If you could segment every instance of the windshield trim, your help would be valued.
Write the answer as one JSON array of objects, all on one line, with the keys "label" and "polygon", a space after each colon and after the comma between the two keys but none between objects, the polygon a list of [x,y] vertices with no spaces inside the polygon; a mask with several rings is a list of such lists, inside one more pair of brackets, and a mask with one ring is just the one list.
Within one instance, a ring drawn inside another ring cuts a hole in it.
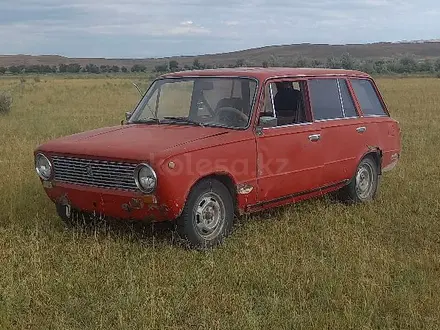
[{"label": "windshield trim", "polygon": [[[135,116],[137,111],[139,111],[140,107],[149,94],[153,92],[152,88],[156,82],[160,82],[162,80],[179,80],[192,79],[205,78],[236,79],[246,79],[254,81],[256,85],[254,94],[252,98],[251,107],[248,123],[245,127],[232,127],[216,125],[203,125],[204,128],[208,127],[215,128],[219,127],[234,130],[247,130],[252,126],[253,118],[257,101],[260,86],[260,82],[257,78],[249,76],[233,75],[229,76],[203,75],[186,75],[184,76],[174,77],[161,76],[153,80],[146,91],[143,95],[133,111],[131,117],[127,122],[129,124],[136,124],[137,122],[132,120]],[[176,125],[176,123],[162,123],[161,121],[160,125]],[[185,123],[179,123],[180,126]]]}]

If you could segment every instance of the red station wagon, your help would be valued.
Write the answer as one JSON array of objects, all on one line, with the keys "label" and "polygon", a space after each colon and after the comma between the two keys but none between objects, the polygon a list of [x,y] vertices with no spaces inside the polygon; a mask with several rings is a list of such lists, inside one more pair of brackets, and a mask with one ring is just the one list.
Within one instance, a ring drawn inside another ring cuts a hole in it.
[{"label": "red station wagon", "polygon": [[158,221],[176,220],[179,234],[196,247],[211,247],[221,242],[231,231],[234,216],[271,208],[338,191],[338,196],[349,202],[367,202],[375,198],[380,175],[397,164],[401,151],[399,123],[391,118],[376,85],[370,76],[360,71],[296,68],[238,68],[177,72],[163,75],[153,82],[135,109],[122,125],[93,130],[53,140],[39,146],[35,151],[36,170],[50,199],[56,204],[57,213],[67,222],[74,213],[95,213],[113,218]]}]

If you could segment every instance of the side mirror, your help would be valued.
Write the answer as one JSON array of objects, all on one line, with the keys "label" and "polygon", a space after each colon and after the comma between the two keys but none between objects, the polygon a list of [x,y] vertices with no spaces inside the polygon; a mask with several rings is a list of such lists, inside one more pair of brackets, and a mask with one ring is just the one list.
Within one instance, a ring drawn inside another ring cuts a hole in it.
[{"label": "side mirror", "polygon": [[132,115],[132,112],[126,112],[125,115],[125,119],[128,121]]},{"label": "side mirror", "polygon": [[277,118],[270,116],[261,116],[259,119],[259,126],[262,127],[276,127],[277,125]]}]

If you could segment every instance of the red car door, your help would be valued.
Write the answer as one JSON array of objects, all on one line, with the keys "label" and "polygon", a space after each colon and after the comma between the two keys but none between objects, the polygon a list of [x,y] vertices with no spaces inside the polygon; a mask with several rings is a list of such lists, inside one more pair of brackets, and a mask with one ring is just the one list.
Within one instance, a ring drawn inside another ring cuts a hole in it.
[{"label": "red car door", "polygon": [[371,79],[359,78],[351,78],[350,81],[352,88],[354,98],[360,110],[362,116],[361,121],[357,127],[358,137],[359,141],[364,148],[364,154],[366,151],[364,146],[379,147],[382,152],[382,166],[385,168],[391,164],[396,163],[400,153],[400,130],[396,121],[391,118],[385,105],[374,83]]},{"label": "red car door", "polygon": [[272,81],[265,88],[265,106],[260,116],[272,116],[277,118],[278,124],[273,127],[260,128],[257,132],[257,177],[259,190],[258,199],[260,203],[285,201],[318,188],[322,185],[321,175],[322,167],[322,149],[321,132],[320,127],[312,122],[307,99],[307,86],[305,81],[285,80],[283,82],[293,86],[293,91],[287,91],[279,103],[286,103],[289,99],[288,95],[297,93],[298,99],[292,98],[292,117],[287,113],[291,110],[282,111],[281,106],[276,110],[277,96],[281,96],[280,81]]},{"label": "red car door", "polygon": [[338,184],[351,178],[356,168],[359,155],[364,144],[363,138],[365,137],[366,128],[360,120],[355,105],[354,101],[350,94],[348,85],[346,80],[342,78],[316,78],[309,81],[310,96],[312,111],[315,121],[320,126],[323,152],[323,180],[326,185]]}]

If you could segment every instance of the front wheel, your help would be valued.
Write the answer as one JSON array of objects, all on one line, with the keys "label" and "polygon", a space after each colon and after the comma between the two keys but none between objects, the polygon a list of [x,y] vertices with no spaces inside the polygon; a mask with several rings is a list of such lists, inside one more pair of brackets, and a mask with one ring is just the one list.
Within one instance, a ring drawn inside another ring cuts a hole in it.
[{"label": "front wheel", "polygon": [[340,198],[344,201],[351,203],[359,203],[371,201],[375,198],[378,188],[379,181],[378,166],[376,162],[372,158],[367,156],[360,162],[358,166],[355,174],[351,181],[348,185],[341,189],[340,194]]},{"label": "front wheel", "polygon": [[210,248],[222,243],[224,239],[231,232],[234,215],[234,208],[232,196],[224,184],[214,179],[208,179],[198,182],[192,189],[189,195],[183,211],[181,215],[177,220],[177,226],[180,236],[187,240],[193,247],[200,248]]}]

